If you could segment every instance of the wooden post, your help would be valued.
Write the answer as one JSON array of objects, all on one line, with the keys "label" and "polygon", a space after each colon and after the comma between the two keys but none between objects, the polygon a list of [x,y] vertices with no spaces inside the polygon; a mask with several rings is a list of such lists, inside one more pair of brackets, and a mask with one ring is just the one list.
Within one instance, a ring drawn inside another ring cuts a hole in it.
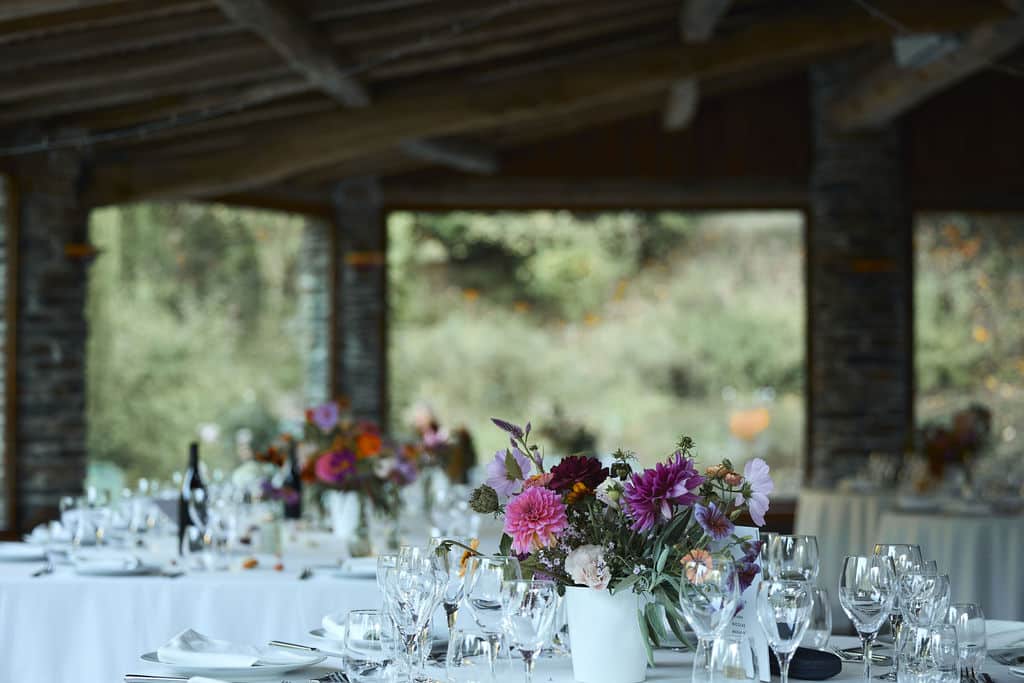
[{"label": "wooden post", "polygon": [[824,486],[858,470],[871,452],[901,454],[913,424],[913,318],[912,211],[906,177],[904,137],[898,122],[857,134],[842,132],[829,114],[832,103],[845,94],[860,74],[860,59],[855,55],[812,67],[811,74],[814,127],[814,156],[811,175],[808,251],[809,419],[809,481]]},{"label": "wooden post", "polygon": [[336,216],[336,274],[334,291],[334,313],[335,319],[332,385],[335,394],[349,398],[355,417],[375,420],[386,429],[388,413],[387,358],[387,314],[386,227],[380,199],[380,186],[377,178],[363,177],[347,180],[338,184],[334,192]]}]

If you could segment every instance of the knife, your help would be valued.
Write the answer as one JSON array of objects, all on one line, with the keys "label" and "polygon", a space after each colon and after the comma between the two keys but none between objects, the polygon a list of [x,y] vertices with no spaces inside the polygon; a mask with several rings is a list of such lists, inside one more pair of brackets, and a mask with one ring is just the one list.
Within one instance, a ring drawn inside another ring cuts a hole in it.
[{"label": "knife", "polygon": [[297,650],[305,653],[322,655],[329,657],[345,657],[344,653],[315,647],[292,643],[285,641],[273,640],[268,643],[269,646],[277,647],[285,649]]},{"label": "knife", "polygon": [[[198,676],[189,677],[181,676],[153,675],[141,674],[125,674],[123,683],[229,683],[220,679]],[[280,683],[348,683],[349,679],[342,672],[337,671],[316,679],[308,679],[301,681],[284,680]]]}]

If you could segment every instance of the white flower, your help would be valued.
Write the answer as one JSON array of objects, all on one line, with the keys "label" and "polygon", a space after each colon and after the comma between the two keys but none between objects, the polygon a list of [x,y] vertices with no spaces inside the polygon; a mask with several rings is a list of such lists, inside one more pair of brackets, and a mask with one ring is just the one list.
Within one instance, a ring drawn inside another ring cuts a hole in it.
[{"label": "white flower", "polygon": [[605,559],[603,550],[600,546],[592,545],[583,545],[570,552],[565,559],[564,568],[576,584],[584,585],[592,589],[603,590],[607,588],[611,578]]},{"label": "white flower", "polygon": [[373,464],[374,474],[380,479],[387,479],[395,468],[395,462],[393,457],[379,457]]},{"label": "white flower", "polygon": [[609,478],[597,486],[595,493],[598,500],[610,508],[619,509],[619,501],[624,490],[621,482],[613,478]]},{"label": "white flower", "polygon": [[231,477],[231,483],[237,488],[254,494],[260,487],[263,481],[271,478],[278,469],[270,463],[262,463],[250,460],[243,463],[232,472]]}]

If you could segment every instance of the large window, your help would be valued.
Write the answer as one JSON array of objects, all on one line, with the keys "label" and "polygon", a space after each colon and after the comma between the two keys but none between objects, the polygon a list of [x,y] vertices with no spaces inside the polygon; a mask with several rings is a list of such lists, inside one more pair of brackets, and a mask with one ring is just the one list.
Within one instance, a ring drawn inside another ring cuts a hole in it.
[{"label": "large window", "polygon": [[973,403],[980,403],[992,411],[996,449],[1020,453],[1024,430],[1024,217],[963,214],[926,214],[919,217],[916,226],[916,328],[917,422],[948,421],[951,414]]},{"label": "large window", "polygon": [[505,444],[487,418],[533,419],[550,454],[589,450],[608,453],[620,446],[635,450],[646,464],[664,458],[682,432],[692,435],[705,461],[761,455],[771,461],[781,488],[792,490],[800,483],[804,429],[804,291],[801,214],[793,212],[571,214],[567,212],[394,214],[389,219],[392,324],[390,377],[394,421],[407,420],[417,405],[428,404],[444,424],[468,426],[483,457]]},{"label": "large window", "polygon": [[304,280],[310,278],[303,255],[304,219],[282,214],[209,205],[177,203],[136,205],[93,212],[90,237],[100,252],[90,271],[88,310],[90,329],[87,360],[90,476],[101,487],[114,490],[140,476],[165,478],[183,466],[188,442],[198,437],[203,441],[203,460],[213,470],[234,467],[242,440],[256,448],[279,433],[283,420],[301,418],[304,401],[303,390],[312,322],[303,315]]}]

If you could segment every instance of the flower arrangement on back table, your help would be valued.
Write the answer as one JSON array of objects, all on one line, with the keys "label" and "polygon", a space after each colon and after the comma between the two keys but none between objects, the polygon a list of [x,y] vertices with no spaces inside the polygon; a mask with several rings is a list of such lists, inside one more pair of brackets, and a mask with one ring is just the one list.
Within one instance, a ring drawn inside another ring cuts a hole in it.
[{"label": "flower arrangement on back table", "polygon": [[734,521],[746,510],[756,525],[762,527],[773,487],[768,465],[761,458],[748,461],[740,473],[726,460],[699,473],[694,464],[692,439],[682,436],[675,451],[664,461],[651,468],[636,471],[634,455],[618,450],[610,467],[604,467],[596,457],[575,455],[546,470],[541,450],[530,442],[531,424],[523,428],[503,420],[492,421],[510,436],[510,447],[497,452],[487,469],[487,481],[473,492],[470,506],[479,513],[496,513],[505,517],[501,553],[518,555],[524,575],[543,575],[564,587],[581,586],[618,593],[629,590],[652,598],[639,614],[640,627],[648,650],[666,635],[661,609],[675,635],[682,639],[678,589],[686,562],[710,562],[712,556],[739,557],[735,562],[741,589],[747,588],[760,571],[755,562],[761,543],[736,535]]},{"label": "flower arrangement on back table", "polygon": [[334,490],[355,492],[368,502],[377,513],[395,518],[399,514],[401,503],[400,490],[417,479],[417,451],[415,447],[394,443],[387,439],[374,422],[367,420],[356,420],[346,411],[347,405],[342,401],[330,401],[307,411],[302,440],[303,448],[312,452],[304,467],[303,477],[306,481]]}]

